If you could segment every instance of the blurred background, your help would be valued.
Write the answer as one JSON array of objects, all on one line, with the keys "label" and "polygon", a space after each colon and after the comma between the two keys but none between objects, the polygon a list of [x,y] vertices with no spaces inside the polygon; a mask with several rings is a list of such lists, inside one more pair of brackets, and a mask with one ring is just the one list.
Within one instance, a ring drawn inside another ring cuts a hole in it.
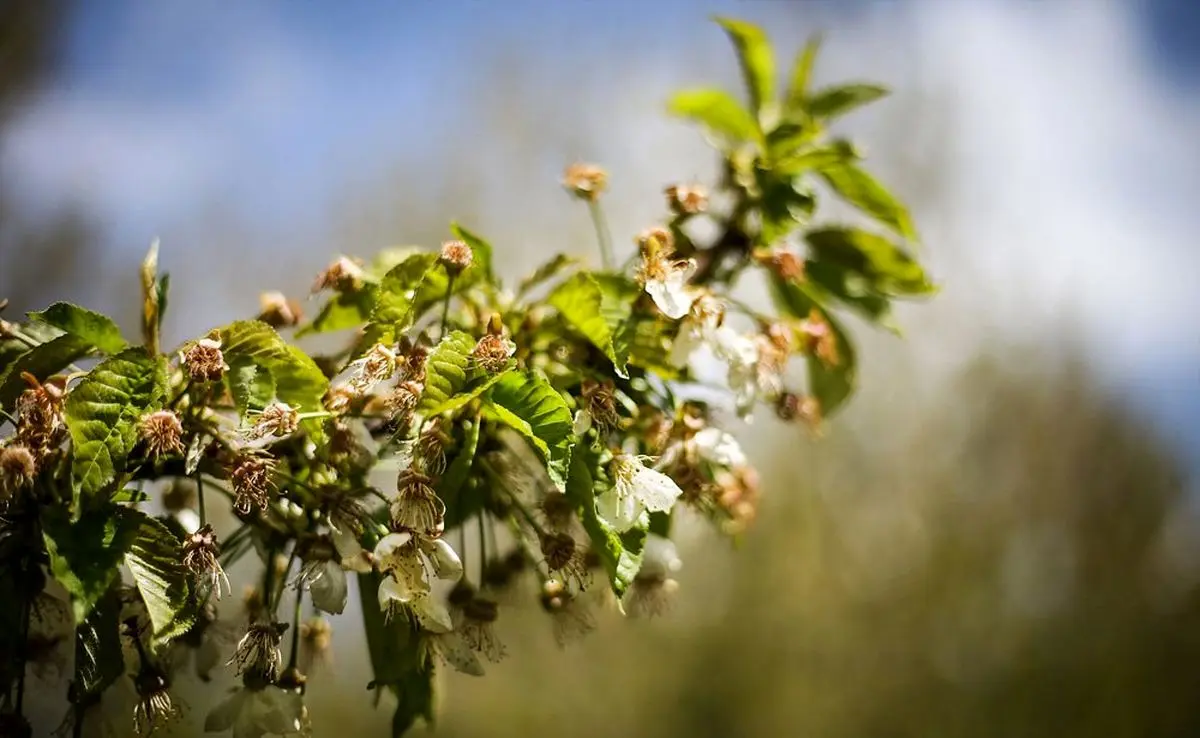
[{"label": "blurred background", "polygon": [[[161,267],[173,274],[168,344],[257,312],[260,289],[301,295],[335,253],[366,256],[387,245],[440,243],[452,218],[492,239],[511,278],[559,250],[594,258],[588,215],[558,187],[562,167],[578,159],[603,163],[612,178],[606,209],[618,244],[661,217],[664,184],[711,178],[716,165],[697,131],[664,116],[664,100],[679,86],[739,83],[734,57],[711,12],[762,23],[786,65],[810,33],[826,32],[817,82],[868,79],[892,86],[894,97],[848,119],[844,130],[866,144],[873,170],[912,206],[941,296],[900,312],[906,340],[858,328],[864,369],[860,395],[820,440],[763,416],[739,433],[762,473],[764,497],[757,524],[737,547],[711,533],[682,542],[681,590],[668,617],[630,622],[600,609],[598,634],[559,651],[534,604],[501,617],[509,657],[482,679],[445,675],[438,732],[447,736],[1200,736],[1200,378],[1200,5],[1189,0],[664,1],[582,0],[343,3],[7,0],[0,2],[0,293],[15,314],[64,298],[111,314],[137,334],[137,264],[152,238],[162,238]],[[311,675],[314,735],[385,735],[391,709],[371,710],[362,633],[353,607],[335,620],[335,663]],[[192,735],[232,681],[224,672],[214,685],[185,685],[190,720],[174,734]],[[45,683],[38,732],[58,724],[60,684]],[[129,718],[113,714],[120,735]]]}]

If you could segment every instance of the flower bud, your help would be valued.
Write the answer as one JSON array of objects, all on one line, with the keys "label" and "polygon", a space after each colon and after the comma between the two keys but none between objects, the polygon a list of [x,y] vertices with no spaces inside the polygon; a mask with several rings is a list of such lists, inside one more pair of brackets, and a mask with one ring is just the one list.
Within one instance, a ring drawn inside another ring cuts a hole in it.
[{"label": "flower bud", "polygon": [[473,262],[473,253],[471,247],[461,239],[443,242],[439,258],[439,262],[451,276],[456,276],[470,267]]},{"label": "flower bud", "polygon": [[567,167],[562,183],[564,187],[579,199],[589,201],[596,201],[607,186],[607,173],[597,165],[584,163],[576,163]]}]

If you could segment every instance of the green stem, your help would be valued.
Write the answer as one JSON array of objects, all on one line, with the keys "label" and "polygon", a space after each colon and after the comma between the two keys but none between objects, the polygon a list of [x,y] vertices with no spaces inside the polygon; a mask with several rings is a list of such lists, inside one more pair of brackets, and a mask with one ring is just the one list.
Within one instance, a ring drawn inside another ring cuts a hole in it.
[{"label": "green stem", "polygon": [[612,270],[615,263],[609,231],[605,222],[600,204],[598,200],[593,199],[588,202],[589,211],[596,233],[601,253],[602,263],[605,270]]},{"label": "green stem", "polygon": [[481,510],[477,518],[479,541],[479,576],[477,581],[482,585],[484,578],[487,556],[487,539],[485,525],[485,511]]},{"label": "green stem", "polygon": [[457,274],[447,271],[448,279],[441,317],[439,335],[439,339],[446,335],[449,309],[453,292],[453,285]]},{"label": "green stem", "polygon": [[1,416],[15,427],[18,425],[17,419],[12,415],[6,411],[0,408],[0,416]]},{"label": "green stem", "polygon": [[31,607],[28,601],[22,600],[21,606],[22,610],[21,617],[21,664],[18,678],[15,707],[17,717],[23,717],[23,703],[25,691],[28,649],[28,638],[31,616]]},{"label": "green stem", "polygon": [[263,594],[265,611],[274,614],[275,610],[275,606],[272,600],[275,589],[275,568],[276,550],[272,546],[268,551],[266,565],[264,573]]},{"label": "green stem", "polygon": [[296,668],[298,662],[298,658],[301,612],[303,593],[302,589],[297,588],[294,605],[291,640],[291,652],[289,660],[288,670]]},{"label": "green stem", "polygon": [[203,528],[206,523],[206,512],[204,492],[204,486],[201,473],[198,469],[195,473],[197,488],[197,497],[200,527]]}]

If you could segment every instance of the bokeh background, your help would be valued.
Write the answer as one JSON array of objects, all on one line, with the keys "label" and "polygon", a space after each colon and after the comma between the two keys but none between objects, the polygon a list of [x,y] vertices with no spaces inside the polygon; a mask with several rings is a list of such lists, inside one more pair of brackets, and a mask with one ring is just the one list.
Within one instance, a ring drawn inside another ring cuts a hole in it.
[{"label": "bokeh background", "polygon": [[[0,292],[15,313],[67,298],[137,326],[137,264],[152,238],[162,238],[161,264],[173,277],[167,340],[178,342],[255,311],[262,288],[302,295],[333,253],[368,256],[382,246],[440,243],[454,218],[492,239],[511,278],[558,250],[591,256],[588,217],[556,184],[563,165],[582,158],[610,169],[609,223],[620,244],[662,215],[662,185],[711,176],[716,166],[696,131],[664,116],[664,100],[678,86],[739,81],[727,40],[706,17],[714,11],[764,24],[787,60],[814,30],[827,34],[817,80],[871,79],[894,87],[894,97],[848,119],[845,130],[867,144],[874,170],[912,205],[941,296],[900,313],[906,340],[857,328],[865,370],[859,397],[819,441],[764,416],[740,432],[765,481],[760,520],[737,548],[715,535],[693,534],[683,542],[682,588],[669,617],[644,623],[599,612],[600,632],[560,651],[535,606],[504,614],[501,631],[510,655],[485,678],[444,677],[438,733],[447,736],[909,736],[1200,736],[1200,288],[1200,5],[1188,0],[601,1],[421,0],[375,3],[5,0],[0,3]],[[311,676],[314,735],[385,735],[391,710],[371,709],[363,638],[352,609],[335,621],[335,663]],[[205,712],[233,681],[224,673],[213,686],[185,685],[191,719],[174,734],[197,735]],[[37,688],[42,735],[57,724],[57,684]]]}]

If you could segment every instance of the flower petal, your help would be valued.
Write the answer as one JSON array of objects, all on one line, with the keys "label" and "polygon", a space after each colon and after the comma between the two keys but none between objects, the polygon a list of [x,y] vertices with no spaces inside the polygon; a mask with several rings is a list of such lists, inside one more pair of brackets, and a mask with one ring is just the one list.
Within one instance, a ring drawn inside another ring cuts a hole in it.
[{"label": "flower petal", "polygon": [[346,604],[348,591],[345,572],[337,562],[332,560],[324,563],[319,573],[315,578],[310,580],[309,588],[314,606],[318,609],[331,614],[341,614],[344,610]]},{"label": "flower petal", "polygon": [[592,418],[590,413],[586,410],[581,408],[575,412],[573,427],[573,433],[577,436],[583,436],[592,426]]},{"label": "flower petal", "polygon": [[393,602],[407,603],[415,596],[408,583],[401,578],[390,576],[384,576],[380,582],[377,593],[380,608],[386,610],[391,607]]},{"label": "flower petal", "polygon": [[708,427],[694,435],[693,441],[702,458],[719,465],[728,466],[741,466],[747,463],[745,455],[735,437],[715,427]]},{"label": "flower petal", "polygon": [[635,487],[637,499],[649,510],[653,512],[663,512],[669,510],[682,493],[677,484],[667,475],[649,468],[642,467],[635,475],[632,483]]},{"label": "flower petal", "polygon": [[633,495],[624,492],[622,485],[616,484],[599,496],[596,501],[598,514],[619,532],[627,531],[637,523],[641,510],[639,503]]},{"label": "flower petal", "polygon": [[446,633],[451,631],[453,627],[452,619],[448,610],[443,603],[431,595],[427,594],[416,598],[409,604],[423,629],[436,633]]},{"label": "flower petal", "polygon": [[407,532],[393,533],[383,537],[376,545],[374,552],[374,556],[381,564],[381,566],[389,566],[391,560],[396,557],[396,552],[409,543],[412,538],[412,534]]},{"label": "flower petal", "polygon": [[449,543],[442,539],[436,539],[427,550],[435,574],[441,579],[456,580],[462,577],[463,567],[461,560]]}]

